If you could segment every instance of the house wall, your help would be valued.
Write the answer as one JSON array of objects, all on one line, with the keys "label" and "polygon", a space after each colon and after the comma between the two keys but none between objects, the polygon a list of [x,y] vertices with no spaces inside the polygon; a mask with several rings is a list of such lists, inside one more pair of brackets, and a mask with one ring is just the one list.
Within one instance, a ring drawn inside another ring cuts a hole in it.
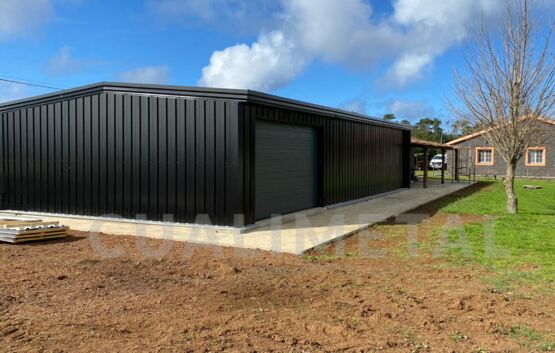
[{"label": "house wall", "polygon": [[255,123],[262,120],[318,127],[320,135],[321,180],[320,205],[325,206],[358,199],[409,186],[410,140],[410,132],[398,129],[361,122],[334,118],[326,116],[249,103],[244,105],[245,127],[244,155],[245,179],[245,205],[247,224],[254,219],[254,156],[255,150],[254,139]]},{"label": "house wall", "polygon": [[197,215],[206,214],[214,224],[233,224],[233,215],[242,213],[242,161],[239,150],[239,141],[241,136],[238,103],[223,100],[145,95],[126,93],[98,93],[4,111],[0,115],[0,155],[1,207],[5,209],[97,216],[108,215],[130,218],[207,223],[207,219],[197,220]]},{"label": "house wall", "polygon": [[[476,147],[492,147],[481,135],[477,137],[464,141],[458,144],[460,156],[461,166],[465,166],[469,160],[473,169],[475,167],[476,175],[485,176],[504,176],[506,172],[506,165],[498,151],[494,151],[494,166],[483,166],[475,164],[476,156]],[[546,147],[546,161],[545,166],[525,166],[525,155],[517,164],[516,176],[521,177],[530,177],[555,178],[555,125],[546,123],[545,126],[548,130],[547,139],[544,143],[539,143],[537,147]],[[454,158],[452,150],[449,152],[450,160]]]}]

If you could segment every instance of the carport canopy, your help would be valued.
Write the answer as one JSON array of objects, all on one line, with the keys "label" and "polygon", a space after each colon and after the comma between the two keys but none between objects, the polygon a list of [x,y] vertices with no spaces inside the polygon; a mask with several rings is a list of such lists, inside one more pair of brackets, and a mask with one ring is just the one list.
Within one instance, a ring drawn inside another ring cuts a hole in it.
[{"label": "carport canopy", "polygon": [[428,187],[428,152],[430,148],[437,148],[441,150],[442,157],[441,180],[441,184],[445,184],[445,154],[446,150],[455,150],[455,180],[459,181],[458,172],[458,150],[454,146],[446,144],[430,141],[419,139],[412,137],[411,140],[411,147],[420,147],[424,149],[423,181],[423,187],[426,188]]}]

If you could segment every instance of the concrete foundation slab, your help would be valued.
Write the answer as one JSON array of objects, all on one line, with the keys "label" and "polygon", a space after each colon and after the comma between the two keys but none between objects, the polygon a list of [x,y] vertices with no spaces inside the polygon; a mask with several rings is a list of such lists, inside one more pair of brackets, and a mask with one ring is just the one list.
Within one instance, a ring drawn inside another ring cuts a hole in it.
[{"label": "concrete foundation slab", "polygon": [[121,235],[143,236],[152,238],[165,239],[240,248],[257,249],[296,254],[301,254],[318,246],[349,235],[366,228],[373,224],[381,222],[463,189],[472,184],[454,183],[441,184],[432,180],[427,190],[416,184],[412,189],[404,189],[379,197],[339,207],[318,209],[318,212],[302,212],[284,217],[277,217],[248,229],[209,226],[209,227],[170,223],[150,222],[141,222],[102,218],[86,217],[7,211],[3,211],[0,215],[40,216],[46,221],[55,220],[75,230]]}]

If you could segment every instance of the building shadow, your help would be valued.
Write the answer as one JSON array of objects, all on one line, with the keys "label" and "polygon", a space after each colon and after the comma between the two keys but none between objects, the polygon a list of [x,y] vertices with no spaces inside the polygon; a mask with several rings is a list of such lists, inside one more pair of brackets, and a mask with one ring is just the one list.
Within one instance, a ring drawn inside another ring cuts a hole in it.
[{"label": "building shadow", "polygon": [[[301,218],[307,221],[296,222],[295,214],[288,215],[283,221],[277,221],[275,226],[276,231],[292,231],[292,230],[305,231],[303,229],[336,227],[357,225],[366,222],[355,220],[352,216],[342,219],[344,223],[332,224],[330,221],[334,214],[342,214],[342,206],[335,211],[332,210],[328,211],[305,214],[301,213]],[[441,209],[449,204],[478,192],[494,183],[493,181],[480,181],[456,192],[442,196],[438,200],[427,203],[402,213],[402,215],[421,215],[426,217],[431,217]],[[381,210],[371,205],[362,207],[357,211],[344,211],[347,213],[360,212],[360,215],[372,215],[372,211],[380,219],[385,221],[368,221],[367,223],[379,225],[382,224],[395,224],[395,219],[403,218],[398,214],[387,219],[380,214]],[[424,192],[437,188],[441,191],[442,186],[438,180],[430,183],[428,189],[423,189],[421,184],[414,184],[411,189]],[[397,203],[404,202],[405,197],[394,194],[384,196],[380,196],[375,200],[383,199],[393,203]],[[248,230],[245,234],[253,233],[259,231],[272,231],[270,223],[266,222],[265,224]],[[357,204],[345,206],[346,207],[357,207]]]},{"label": "building shadow", "polygon": [[[470,196],[495,183],[494,181],[479,181],[464,189],[445,196],[437,200],[420,206],[404,213],[405,214],[425,215],[428,217],[432,217],[442,209],[453,203]],[[401,224],[395,221],[397,217],[391,217],[385,222],[376,223],[379,225],[390,225]]]}]

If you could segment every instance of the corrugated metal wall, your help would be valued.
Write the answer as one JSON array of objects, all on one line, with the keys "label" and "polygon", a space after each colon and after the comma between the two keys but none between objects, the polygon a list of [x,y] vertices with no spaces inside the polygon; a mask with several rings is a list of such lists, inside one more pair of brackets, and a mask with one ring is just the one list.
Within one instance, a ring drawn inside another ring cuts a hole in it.
[{"label": "corrugated metal wall", "polygon": [[254,223],[254,133],[257,119],[319,127],[320,158],[320,205],[329,205],[370,196],[403,187],[408,179],[407,146],[411,133],[394,128],[263,105],[216,98],[184,97],[121,92],[102,92],[70,97],[54,97],[37,105],[17,105],[0,113],[0,174],[1,208],[6,209],[84,215],[116,215],[128,218],[143,217],[147,219],[207,223],[206,219],[197,219],[198,215],[208,215],[213,224],[234,225],[235,215],[244,214],[245,220],[235,225]]},{"label": "corrugated metal wall", "polygon": [[171,220],[183,222],[194,222],[198,214],[207,214],[214,224],[233,224],[233,215],[242,213],[242,189],[243,171],[240,144],[242,133],[238,102],[204,99],[191,99],[128,94],[99,93],[1,113],[0,133],[1,137],[2,208],[7,209],[86,215],[104,215],[111,214],[133,219],[140,214],[151,220]]},{"label": "corrugated metal wall", "polygon": [[252,211],[254,207],[254,184],[253,165],[255,149],[253,132],[257,120],[263,120],[319,127],[320,134],[321,174],[321,206],[329,205],[358,199],[402,188],[408,179],[408,161],[407,135],[410,141],[410,134],[399,129],[305,113],[247,103],[244,108],[245,112],[245,124],[250,127],[245,133],[244,151],[245,155],[245,204],[247,224],[253,220]]}]

